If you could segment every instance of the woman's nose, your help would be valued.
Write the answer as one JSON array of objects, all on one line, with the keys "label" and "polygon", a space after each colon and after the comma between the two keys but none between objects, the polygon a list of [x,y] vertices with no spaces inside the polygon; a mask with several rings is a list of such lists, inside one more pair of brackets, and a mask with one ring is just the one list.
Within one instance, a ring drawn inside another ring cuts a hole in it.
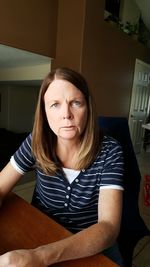
[{"label": "woman's nose", "polygon": [[62,110],[63,114],[62,112],[63,116],[63,119],[71,119],[72,118],[72,114],[70,108],[68,104],[65,104],[63,107],[63,112]]}]

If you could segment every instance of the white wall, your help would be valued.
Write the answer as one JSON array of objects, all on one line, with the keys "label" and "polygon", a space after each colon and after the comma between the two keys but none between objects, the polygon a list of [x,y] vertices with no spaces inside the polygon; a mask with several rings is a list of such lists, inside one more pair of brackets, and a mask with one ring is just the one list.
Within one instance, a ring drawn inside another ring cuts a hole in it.
[{"label": "white wall", "polygon": [[120,13],[120,17],[122,21],[123,23],[124,21],[124,23],[128,21],[133,24],[138,22],[140,14],[140,11],[135,1],[133,0],[122,0],[121,2]]},{"label": "white wall", "polygon": [[50,70],[51,68],[51,63],[47,64],[43,64],[30,66],[22,66],[10,68],[0,68],[0,81],[31,81],[38,80],[42,81]]}]

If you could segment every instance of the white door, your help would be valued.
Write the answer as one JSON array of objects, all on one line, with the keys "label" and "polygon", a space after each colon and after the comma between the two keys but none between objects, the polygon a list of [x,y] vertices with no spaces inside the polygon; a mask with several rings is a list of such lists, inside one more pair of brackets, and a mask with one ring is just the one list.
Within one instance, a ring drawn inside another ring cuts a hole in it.
[{"label": "white door", "polygon": [[142,124],[144,124],[150,110],[149,104],[150,106],[150,65],[147,64],[140,60],[136,59],[134,76],[132,92],[131,102],[129,118],[129,125],[131,137],[132,140],[135,153],[140,153],[142,148],[143,141],[144,129],[142,128]]}]

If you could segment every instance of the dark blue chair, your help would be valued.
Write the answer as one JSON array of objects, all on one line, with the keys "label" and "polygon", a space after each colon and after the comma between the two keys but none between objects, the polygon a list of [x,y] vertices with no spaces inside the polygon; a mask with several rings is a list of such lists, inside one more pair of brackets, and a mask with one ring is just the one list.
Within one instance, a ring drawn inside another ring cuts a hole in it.
[{"label": "dark blue chair", "polygon": [[125,187],[123,199],[123,210],[121,227],[119,236],[118,241],[119,247],[125,263],[126,267],[132,267],[132,261],[133,251],[138,241],[145,236],[150,235],[150,231],[149,231],[140,215],[139,211],[138,202],[140,187],[141,176],[136,158],[133,147],[130,135],[129,127],[127,118],[117,117],[104,117],[102,116],[97,118],[101,129],[107,134],[113,137],[120,142],[123,150],[124,158],[124,166],[125,170],[124,175],[124,185]]}]

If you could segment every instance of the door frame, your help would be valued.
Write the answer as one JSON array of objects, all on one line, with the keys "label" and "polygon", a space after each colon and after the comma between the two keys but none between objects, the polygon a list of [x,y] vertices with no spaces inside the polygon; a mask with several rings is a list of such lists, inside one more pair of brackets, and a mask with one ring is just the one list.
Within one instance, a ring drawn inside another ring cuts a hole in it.
[{"label": "door frame", "polygon": [[[131,124],[133,109],[133,105],[135,94],[135,81],[137,81],[137,77],[136,66],[138,64],[143,65],[143,69],[145,67],[149,69],[149,72],[150,73],[150,64],[147,63],[137,58],[136,59],[135,61],[134,74],[132,88],[131,98],[130,103],[130,108],[128,120],[129,126],[131,137],[132,141],[133,139],[131,129]],[[150,112],[150,96],[149,99],[147,103],[146,116],[147,118]],[[150,74],[148,75],[148,79],[149,85],[150,87]],[[142,140],[144,136],[144,129],[142,129]]]}]

